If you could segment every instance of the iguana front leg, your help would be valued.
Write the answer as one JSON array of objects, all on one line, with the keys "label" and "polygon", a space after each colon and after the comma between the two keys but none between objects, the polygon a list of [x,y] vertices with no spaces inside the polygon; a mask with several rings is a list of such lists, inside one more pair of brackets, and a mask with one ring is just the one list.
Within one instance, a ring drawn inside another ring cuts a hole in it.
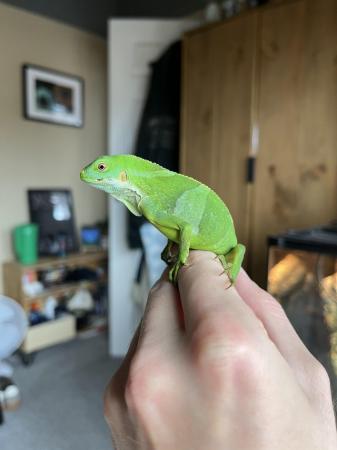
[{"label": "iguana front leg", "polygon": [[186,263],[189,253],[191,239],[192,229],[189,224],[184,224],[179,230],[179,251],[177,260],[170,270],[169,273],[169,280],[176,284],[178,272],[180,267]]},{"label": "iguana front leg", "polygon": [[[172,264],[173,261],[169,259],[171,248],[174,242],[178,243],[179,249],[177,257],[174,261],[174,263],[169,272],[169,277],[170,281],[176,282],[178,271],[181,266],[186,263],[189,252],[192,231],[192,227],[185,221],[173,214],[168,214],[162,211],[158,211],[151,203],[149,199],[143,199],[139,205],[141,211],[146,218],[150,222],[166,235],[169,241],[162,253],[162,257],[167,264]],[[173,243],[171,235],[175,235]]]}]

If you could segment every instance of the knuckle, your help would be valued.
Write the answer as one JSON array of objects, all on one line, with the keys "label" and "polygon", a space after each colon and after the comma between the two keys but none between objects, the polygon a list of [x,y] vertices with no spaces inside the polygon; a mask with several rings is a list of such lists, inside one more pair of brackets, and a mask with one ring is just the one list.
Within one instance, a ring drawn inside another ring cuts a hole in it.
[{"label": "knuckle", "polygon": [[139,402],[139,397],[142,391],[142,381],[141,379],[138,375],[135,377],[131,375],[130,374],[126,382],[124,394],[125,402],[129,411],[137,411]]},{"label": "knuckle", "polygon": [[191,342],[197,356],[210,353],[213,354],[213,349],[219,348],[219,355],[221,355],[221,350],[226,350],[229,344],[233,344],[238,341],[244,340],[245,332],[241,324],[236,321],[228,314],[214,311],[207,314],[207,316],[199,320],[191,334]]},{"label": "knuckle", "polygon": [[309,400],[315,405],[325,406],[324,405],[331,401],[331,385],[328,373],[324,367],[312,354],[308,351],[300,361],[301,362],[297,369],[297,375],[300,383]]},{"label": "knuckle", "polygon": [[225,328],[225,323],[218,318],[209,317],[209,318],[203,320],[197,324],[191,335],[190,343],[193,356],[196,362],[202,364],[212,357],[213,358],[221,356],[225,351],[227,343]]},{"label": "knuckle", "polygon": [[260,295],[260,298],[262,302],[264,311],[269,315],[281,320],[286,319],[287,319],[287,316],[283,307],[281,303],[267,291],[262,290],[262,288],[258,287]]},{"label": "knuckle", "polygon": [[310,374],[311,382],[315,385],[313,386],[319,387],[320,391],[322,392],[329,393],[330,396],[330,379],[328,374],[326,370],[322,364],[317,360],[314,358],[311,364],[310,371],[309,370]]},{"label": "knuckle", "polygon": [[223,383],[229,380],[236,379],[241,383],[245,383],[245,377],[252,381],[252,377],[259,365],[256,348],[253,337],[247,331],[242,324],[227,315],[210,317],[202,321],[196,328],[191,337],[191,351],[194,362],[198,367],[215,377],[219,376],[221,382]]},{"label": "knuckle", "polygon": [[168,389],[169,379],[164,363],[158,358],[145,362],[136,360],[132,362],[129,371],[128,377],[126,382],[124,395],[126,404],[130,411],[139,416],[143,416],[149,405],[153,405],[157,404],[163,396],[163,392]]},{"label": "knuckle", "polygon": [[273,297],[267,293],[266,297],[266,301],[268,302],[270,313],[271,313],[277,317],[281,317],[285,316],[285,313],[283,308],[280,302]]}]

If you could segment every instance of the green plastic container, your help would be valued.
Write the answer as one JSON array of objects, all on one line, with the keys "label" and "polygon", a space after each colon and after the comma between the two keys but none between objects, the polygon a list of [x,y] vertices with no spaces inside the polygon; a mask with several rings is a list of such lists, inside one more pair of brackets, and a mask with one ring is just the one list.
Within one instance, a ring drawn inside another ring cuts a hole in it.
[{"label": "green plastic container", "polygon": [[25,265],[32,264],[36,262],[38,258],[38,226],[35,224],[24,224],[18,226],[14,228],[14,247],[16,255],[18,261]]}]

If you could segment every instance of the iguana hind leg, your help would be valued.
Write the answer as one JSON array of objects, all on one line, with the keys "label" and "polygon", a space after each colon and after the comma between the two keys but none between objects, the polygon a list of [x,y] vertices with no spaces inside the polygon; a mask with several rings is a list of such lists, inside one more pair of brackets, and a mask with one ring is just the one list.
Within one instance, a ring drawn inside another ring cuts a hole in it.
[{"label": "iguana hind leg", "polygon": [[238,244],[230,250],[227,254],[223,255],[217,255],[230,281],[231,285],[234,284],[240,269],[243,259],[245,252],[245,246],[241,244]]}]

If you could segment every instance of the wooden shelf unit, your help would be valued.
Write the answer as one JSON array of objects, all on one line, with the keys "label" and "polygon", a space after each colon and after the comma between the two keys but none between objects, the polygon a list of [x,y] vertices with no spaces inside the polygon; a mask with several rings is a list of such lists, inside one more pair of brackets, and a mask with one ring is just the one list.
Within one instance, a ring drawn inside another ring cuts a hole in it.
[{"label": "wooden shelf unit", "polygon": [[[74,294],[80,288],[85,288],[89,290],[94,290],[106,283],[106,270],[101,279],[95,280],[86,280],[72,281],[68,283],[56,284],[47,288],[35,295],[29,295],[24,291],[23,284],[23,279],[28,273],[61,268],[71,269],[82,268],[94,269],[101,268],[105,270],[107,263],[107,251],[99,251],[73,254],[63,257],[45,258],[38,260],[35,264],[24,265],[14,261],[4,263],[3,268],[4,294],[20,303],[24,309],[28,312],[33,302],[41,308],[46,299],[51,296],[57,299]],[[27,335],[22,345],[22,351],[25,353],[30,353],[40,349],[72,338],[76,335],[75,324],[75,318],[69,314],[64,317],[29,327]]]}]

